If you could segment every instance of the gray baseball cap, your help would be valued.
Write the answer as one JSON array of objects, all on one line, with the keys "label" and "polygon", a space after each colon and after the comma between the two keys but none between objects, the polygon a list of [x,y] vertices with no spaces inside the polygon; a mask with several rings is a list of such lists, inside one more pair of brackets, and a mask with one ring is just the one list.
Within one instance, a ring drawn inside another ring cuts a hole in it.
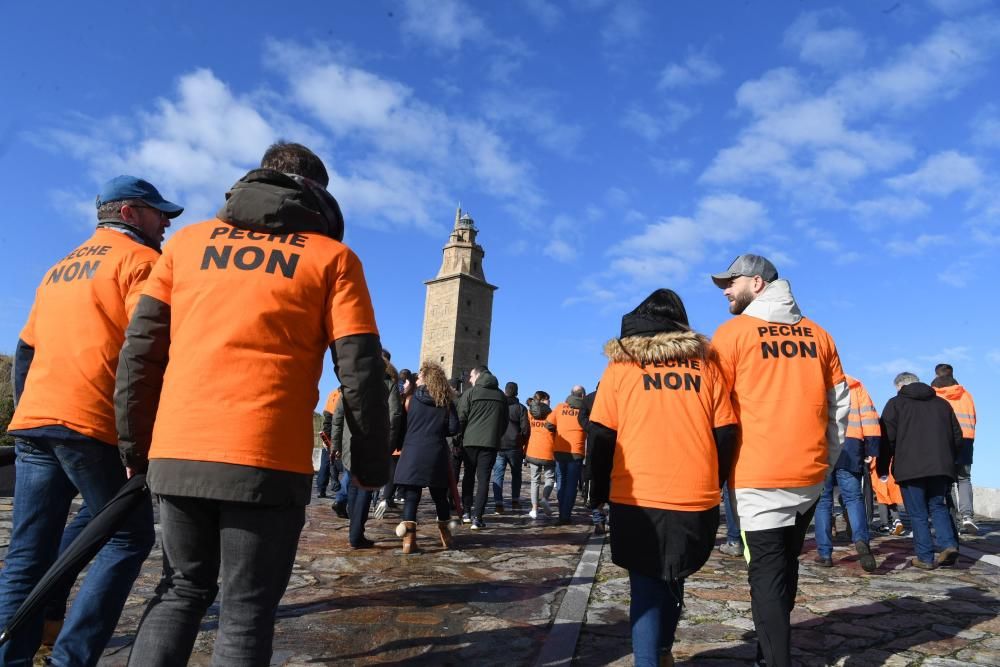
[{"label": "gray baseball cap", "polygon": [[737,257],[723,273],[712,274],[711,278],[716,285],[721,288],[727,287],[729,282],[732,278],[743,276],[759,276],[766,282],[770,283],[778,279],[778,272],[772,263],[764,257],[752,254],[744,254]]}]

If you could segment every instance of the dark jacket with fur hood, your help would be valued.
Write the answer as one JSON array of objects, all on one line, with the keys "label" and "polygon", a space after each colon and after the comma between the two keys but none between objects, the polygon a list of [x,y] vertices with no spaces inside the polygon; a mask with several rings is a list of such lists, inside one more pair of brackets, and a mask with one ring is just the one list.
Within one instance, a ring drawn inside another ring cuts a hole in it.
[{"label": "dark jacket with fur hood", "polygon": [[[702,567],[713,550],[719,519],[719,506],[703,511],[680,511],[611,503],[611,545],[613,562],[626,569],[665,580],[683,579]],[[707,359],[713,354],[707,338],[688,329],[633,336],[609,341],[603,350],[611,363],[640,364],[686,359]],[[595,507],[608,502],[617,432],[591,419],[588,430],[588,464],[591,473],[590,504]],[[719,463],[720,484],[727,474],[738,437],[738,426],[732,425],[713,429]],[[602,386],[597,392],[609,391]]]}]

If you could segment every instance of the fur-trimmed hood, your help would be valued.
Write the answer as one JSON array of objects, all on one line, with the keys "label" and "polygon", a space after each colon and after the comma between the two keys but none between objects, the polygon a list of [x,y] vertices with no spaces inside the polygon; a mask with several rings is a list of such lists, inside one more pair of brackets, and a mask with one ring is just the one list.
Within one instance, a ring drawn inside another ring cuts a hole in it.
[{"label": "fur-trimmed hood", "polygon": [[712,353],[708,337],[692,331],[658,333],[652,336],[632,336],[620,339],[612,339],[605,344],[604,353],[612,363],[638,363],[643,364],[673,360],[700,358],[706,358]]}]

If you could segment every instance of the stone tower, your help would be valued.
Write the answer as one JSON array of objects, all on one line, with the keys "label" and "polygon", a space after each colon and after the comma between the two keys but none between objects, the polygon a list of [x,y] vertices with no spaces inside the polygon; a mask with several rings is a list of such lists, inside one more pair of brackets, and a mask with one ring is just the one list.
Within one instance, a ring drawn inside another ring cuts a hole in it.
[{"label": "stone tower", "polygon": [[421,350],[421,362],[425,360],[439,363],[449,378],[467,382],[469,371],[476,366],[488,364],[493,295],[497,287],[486,282],[483,270],[484,249],[476,243],[477,230],[471,217],[459,207],[456,213],[454,227],[444,248],[441,267],[436,277],[425,282],[427,288]]}]

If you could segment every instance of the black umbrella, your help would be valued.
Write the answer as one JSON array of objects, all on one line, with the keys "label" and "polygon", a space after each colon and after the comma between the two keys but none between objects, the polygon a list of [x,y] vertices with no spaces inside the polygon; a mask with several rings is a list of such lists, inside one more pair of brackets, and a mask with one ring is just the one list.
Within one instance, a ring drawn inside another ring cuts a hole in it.
[{"label": "black umbrella", "polygon": [[0,645],[6,642],[26,620],[40,613],[55,590],[70,584],[119,529],[128,516],[145,500],[149,498],[145,474],[138,474],[129,479],[112,499],[92,517],[90,521],[41,578],[8,622],[0,635]]}]

